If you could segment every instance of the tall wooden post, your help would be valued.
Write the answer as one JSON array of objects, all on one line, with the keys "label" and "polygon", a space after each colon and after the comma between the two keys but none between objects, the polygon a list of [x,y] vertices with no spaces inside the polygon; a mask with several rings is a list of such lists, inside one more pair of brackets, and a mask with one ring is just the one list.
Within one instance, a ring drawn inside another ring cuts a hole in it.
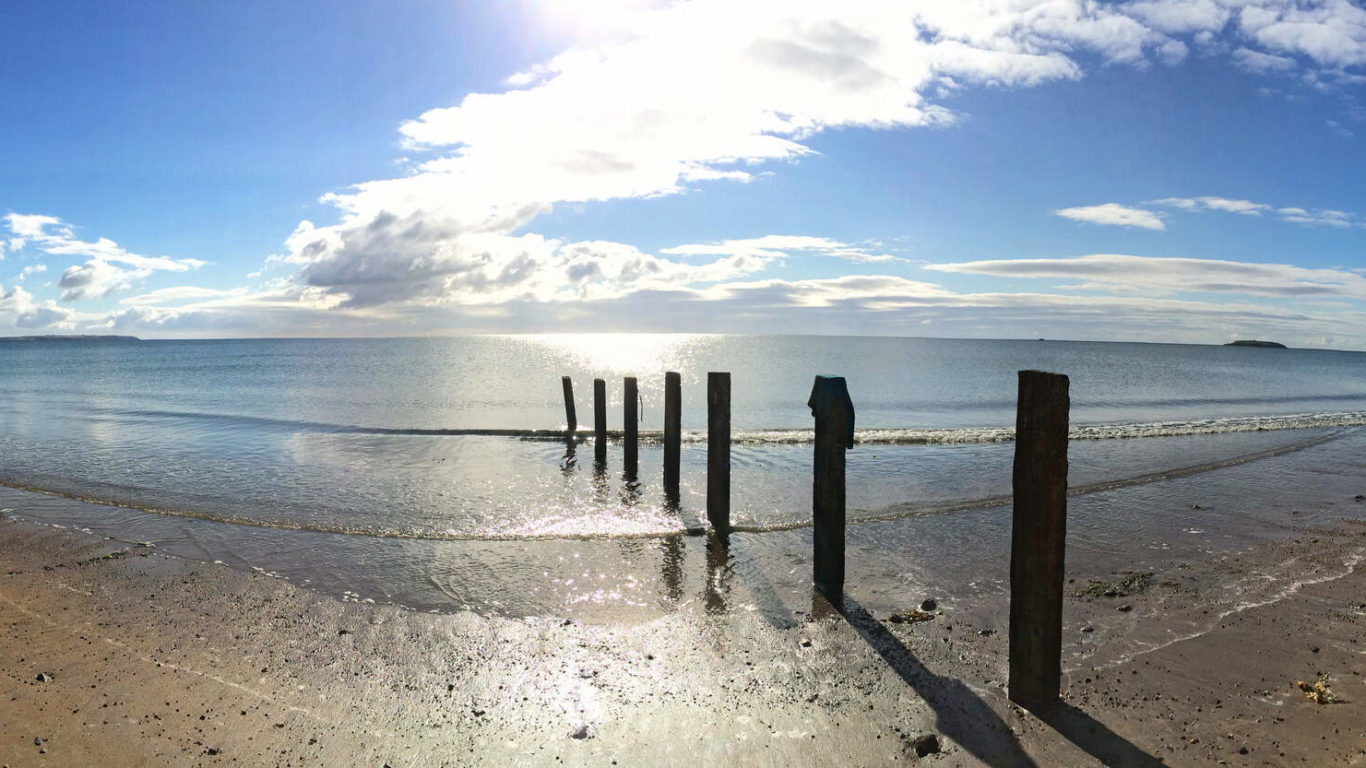
[{"label": "tall wooden post", "polygon": [[639,423],[638,406],[638,392],[637,379],[633,377],[625,377],[624,382],[623,460],[625,477],[629,481],[635,481],[638,475],[638,427]]},{"label": "tall wooden post", "polygon": [[572,380],[570,376],[562,376],[562,384],[565,406],[567,436],[573,437],[577,429],[577,425],[573,393]]},{"label": "tall wooden post", "polygon": [[594,417],[595,439],[595,461],[600,464],[606,463],[607,445],[607,418],[606,385],[603,379],[594,379]]},{"label": "tall wooden post", "polygon": [[816,376],[808,404],[815,419],[815,439],[813,493],[813,574],[815,586],[833,602],[841,602],[845,571],[845,450],[853,448],[854,410],[844,377]]},{"label": "tall wooden post", "polygon": [[707,515],[714,530],[723,538],[729,533],[730,524],[731,376],[729,372],[708,372],[708,410],[707,495],[706,499]]},{"label": "tall wooden post", "polygon": [[670,500],[676,502],[679,496],[681,422],[681,375],[676,372],[666,372],[665,392],[664,455],[664,466],[663,470],[665,495]]},{"label": "tall wooden post", "polygon": [[1069,378],[1064,375],[1028,370],[1019,372],[1016,437],[1013,476],[1014,503],[1012,528],[1008,695],[1011,700],[1033,710],[1046,711],[1057,705],[1060,691],[1062,614],[1066,517]]}]

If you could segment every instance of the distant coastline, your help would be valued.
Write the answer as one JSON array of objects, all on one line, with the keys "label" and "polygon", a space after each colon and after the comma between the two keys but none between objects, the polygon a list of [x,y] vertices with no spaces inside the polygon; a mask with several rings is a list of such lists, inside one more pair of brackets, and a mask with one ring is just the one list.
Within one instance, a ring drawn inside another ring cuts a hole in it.
[{"label": "distant coastline", "polygon": [[1286,345],[1277,342],[1258,340],[1235,340],[1224,345],[1227,346],[1235,346],[1258,347],[1268,348],[1287,349]]},{"label": "distant coastline", "polygon": [[139,342],[142,340],[135,336],[89,334],[85,335],[73,334],[66,335],[60,334],[52,335],[0,336],[0,342],[31,342],[54,341],[87,342]]}]

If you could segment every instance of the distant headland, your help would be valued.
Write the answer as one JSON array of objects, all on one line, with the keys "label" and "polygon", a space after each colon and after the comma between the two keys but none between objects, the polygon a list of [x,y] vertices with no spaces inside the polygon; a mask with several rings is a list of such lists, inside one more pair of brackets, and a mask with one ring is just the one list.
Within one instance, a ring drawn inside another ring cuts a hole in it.
[{"label": "distant headland", "polygon": [[1224,345],[1227,346],[1238,346],[1259,347],[1283,349],[1287,349],[1286,345],[1277,342],[1257,340],[1235,340]]},{"label": "distant headland", "polygon": [[0,336],[0,342],[40,342],[57,341],[80,342],[141,342],[140,338],[134,336],[118,335],[105,335],[89,334],[85,335],[73,334],[55,334],[53,335],[6,336]]}]

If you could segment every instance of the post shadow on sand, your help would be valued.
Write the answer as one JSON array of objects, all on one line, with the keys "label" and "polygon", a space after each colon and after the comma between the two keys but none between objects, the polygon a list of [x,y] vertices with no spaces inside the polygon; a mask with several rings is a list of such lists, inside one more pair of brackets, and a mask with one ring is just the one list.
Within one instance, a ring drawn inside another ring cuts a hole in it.
[{"label": "post shadow on sand", "polygon": [[[812,590],[812,616],[818,618],[840,614],[936,714],[935,729],[982,761],[993,766],[1038,766],[1023,749],[1014,733],[989,705],[960,680],[934,674],[924,667],[896,636],[857,602],[846,595],[837,603],[830,602],[820,590]],[[1065,738],[1111,768],[1147,768],[1166,765],[1162,761],[1148,754],[1075,707],[1060,702],[1053,712],[1035,715]]]}]

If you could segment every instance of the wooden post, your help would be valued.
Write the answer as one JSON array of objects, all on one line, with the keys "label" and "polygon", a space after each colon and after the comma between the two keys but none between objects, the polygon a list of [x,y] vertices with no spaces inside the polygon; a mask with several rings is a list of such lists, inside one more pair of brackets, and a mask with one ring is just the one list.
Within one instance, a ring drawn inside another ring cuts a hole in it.
[{"label": "wooden post", "polygon": [[1011,583],[1008,697],[1013,701],[1035,711],[1046,711],[1057,705],[1060,691],[1062,614],[1066,517],[1069,378],[1064,375],[1028,370],[1019,372],[1016,437],[1013,473],[1014,500],[1010,573]]},{"label": "wooden post", "polygon": [[607,449],[607,418],[606,387],[604,379],[594,379],[594,417],[595,439],[595,461],[603,465],[606,461]]},{"label": "wooden post", "polygon": [[639,423],[638,406],[638,394],[637,379],[633,377],[625,377],[624,384],[623,462],[625,478],[629,481],[636,480],[638,473],[638,427]]},{"label": "wooden post", "polygon": [[577,429],[576,415],[574,402],[572,381],[570,376],[562,376],[562,385],[565,403],[566,421],[566,430],[568,436],[573,437]]},{"label": "wooden post", "polygon": [[730,524],[731,376],[729,372],[708,372],[708,410],[707,495],[706,499],[707,515],[714,530],[723,538],[729,533]]},{"label": "wooden post", "polygon": [[815,419],[815,436],[813,498],[813,575],[816,588],[834,603],[841,603],[845,571],[845,450],[853,448],[854,410],[844,377],[816,376],[808,404]]},{"label": "wooden post", "polygon": [[666,372],[665,392],[664,455],[664,488],[666,497],[675,503],[679,496],[681,422],[681,378],[678,372]]}]

